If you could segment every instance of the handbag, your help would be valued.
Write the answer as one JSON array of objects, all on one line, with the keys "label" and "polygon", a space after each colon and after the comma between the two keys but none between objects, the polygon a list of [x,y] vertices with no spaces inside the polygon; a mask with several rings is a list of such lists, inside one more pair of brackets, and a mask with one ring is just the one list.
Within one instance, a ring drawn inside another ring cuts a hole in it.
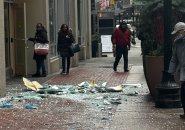
[{"label": "handbag", "polygon": [[49,52],[49,44],[47,43],[35,43],[34,48],[35,54],[40,55],[47,55]]},{"label": "handbag", "polygon": [[80,51],[80,47],[78,43],[74,43],[69,47],[71,48],[69,48],[71,53],[76,53]]}]

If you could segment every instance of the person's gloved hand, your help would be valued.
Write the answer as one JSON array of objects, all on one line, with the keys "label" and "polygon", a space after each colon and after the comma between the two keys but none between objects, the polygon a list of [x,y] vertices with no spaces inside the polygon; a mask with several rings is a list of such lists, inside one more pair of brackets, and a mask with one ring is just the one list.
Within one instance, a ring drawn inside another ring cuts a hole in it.
[{"label": "person's gloved hand", "polygon": [[112,48],[116,48],[116,44],[111,45],[114,47]]}]

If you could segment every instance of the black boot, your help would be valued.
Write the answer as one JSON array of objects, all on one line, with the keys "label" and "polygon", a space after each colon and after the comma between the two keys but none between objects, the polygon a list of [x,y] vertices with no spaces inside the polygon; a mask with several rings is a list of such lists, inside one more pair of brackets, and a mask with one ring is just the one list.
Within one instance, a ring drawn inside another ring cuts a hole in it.
[{"label": "black boot", "polygon": [[129,72],[128,65],[125,65],[124,68],[124,72]]},{"label": "black boot", "polygon": [[59,74],[66,74],[66,71],[65,73],[66,69],[66,58],[64,57],[62,57],[62,72]]},{"label": "black boot", "polygon": [[36,73],[31,76],[33,77],[40,77],[41,76],[40,73]]},{"label": "black boot", "polygon": [[59,74],[66,74],[64,70]]},{"label": "black boot", "polygon": [[117,66],[114,62],[113,69],[116,73],[117,69]]},{"label": "black boot", "polygon": [[44,71],[41,76],[42,77],[46,77],[47,76],[46,71]]},{"label": "black boot", "polygon": [[59,74],[66,74],[65,69],[63,66],[62,72]]},{"label": "black boot", "polygon": [[69,70],[70,66],[68,65],[67,64],[67,69],[66,74],[69,74]]},{"label": "black boot", "polygon": [[67,60],[67,69],[66,74],[69,74],[70,64],[70,57],[68,57]]},{"label": "black boot", "polygon": [[127,69],[125,69],[124,72],[129,72],[129,70]]},{"label": "black boot", "polygon": [[67,69],[66,74],[69,74],[69,69]]}]

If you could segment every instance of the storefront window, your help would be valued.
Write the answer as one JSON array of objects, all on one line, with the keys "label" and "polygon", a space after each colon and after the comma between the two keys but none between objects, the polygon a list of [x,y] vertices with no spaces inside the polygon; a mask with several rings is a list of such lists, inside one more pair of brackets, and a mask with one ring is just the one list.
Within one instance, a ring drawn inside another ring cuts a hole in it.
[{"label": "storefront window", "polygon": [[57,55],[56,50],[56,14],[55,12],[56,8],[55,4],[56,6],[56,1],[52,0],[49,0],[49,20],[50,34],[50,58],[55,57]]}]

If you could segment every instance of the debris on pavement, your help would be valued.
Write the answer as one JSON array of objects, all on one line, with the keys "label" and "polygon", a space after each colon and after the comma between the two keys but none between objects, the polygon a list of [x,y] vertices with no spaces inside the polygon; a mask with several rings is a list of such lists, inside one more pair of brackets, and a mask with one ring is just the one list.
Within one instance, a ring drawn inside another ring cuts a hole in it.
[{"label": "debris on pavement", "polygon": [[38,91],[41,87],[42,89],[42,85],[41,85],[36,81],[32,81],[32,82],[26,78],[23,77],[23,81],[25,86],[29,89],[34,91]]},{"label": "debris on pavement", "polygon": [[[76,114],[81,113],[83,114],[84,110],[87,112],[91,112],[92,116],[94,116],[94,120],[101,124],[109,124],[113,117],[117,107],[121,104],[125,105],[131,102],[135,102],[138,97],[134,97],[130,98],[129,96],[137,96],[136,92],[139,85],[120,84],[114,86],[114,85],[109,86],[106,81],[101,83],[99,80],[97,84],[94,80],[85,81],[78,84],[66,84],[62,85],[50,84],[46,83],[42,84],[36,81],[32,81],[29,79],[23,78],[23,84],[19,84],[19,86],[12,88],[11,93],[8,93],[10,97],[5,101],[0,101],[0,104],[15,104],[14,109],[7,110],[2,109],[1,111],[7,111],[28,113],[33,115],[39,113],[39,116],[44,117],[48,114],[48,117],[56,114],[57,113],[62,113],[52,117],[55,120],[57,120],[59,115],[62,118],[70,118],[66,114],[70,113],[71,116],[77,117]],[[81,107],[79,106],[84,105],[85,109],[76,109],[76,106]],[[71,102],[65,102],[68,101],[72,101],[75,106],[71,107]],[[79,112],[72,113],[77,110]],[[79,103],[81,105],[75,105]],[[89,119],[89,116],[86,117]],[[50,120],[50,118],[47,119]]]},{"label": "debris on pavement", "polygon": [[107,100],[105,100],[103,101],[104,105],[110,105],[111,103]]},{"label": "debris on pavement", "polygon": [[[142,85],[140,84],[123,84],[116,86],[111,87],[107,86],[107,82],[103,82],[102,84],[96,84],[94,80],[90,80],[90,82],[86,81],[80,83],[76,85],[56,85],[42,84],[42,85],[36,81],[31,81],[28,79],[23,77],[23,81],[26,88],[24,92],[22,88],[20,93],[11,97],[7,102],[3,102],[2,104],[14,103],[15,105],[16,101],[18,103],[20,102],[22,105],[18,108],[23,108],[32,110],[33,109],[37,109],[39,108],[37,104],[37,102],[43,102],[41,101],[50,97],[65,98],[79,101],[83,102],[88,103],[92,105],[102,111],[106,111],[110,113],[112,113],[109,111],[112,111],[114,105],[116,106],[124,102],[127,102],[127,96],[137,96],[139,92],[136,92],[136,89],[142,87]],[[1,104],[0,108],[6,107],[2,105]]]},{"label": "debris on pavement", "polygon": [[34,109],[38,109],[38,106],[33,104],[26,104],[25,107],[25,109],[30,109],[30,110]]},{"label": "debris on pavement", "polygon": [[105,89],[109,92],[121,92],[123,90],[122,85],[118,85],[120,86],[112,87],[108,87]]},{"label": "debris on pavement", "polygon": [[132,93],[128,93],[125,95],[130,96],[137,96],[139,94],[136,92]]},{"label": "debris on pavement", "polygon": [[12,108],[16,105],[13,104],[0,104],[0,108]]},{"label": "debris on pavement", "polygon": [[[138,92],[136,91],[137,89],[142,87],[142,84],[122,84],[124,94],[128,96],[138,96]],[[131,91],[132,90],[134,91]]]},{"label": "debris on pavement", "polygon": [[128,84],[122,84],[122,86],[124,89],[127,88],[139,88],[143,86],[140,84],[132,84],[128,83],[130,84],[126,83]]},{"label": "debris on pavement", "polygon": [[[27,88],[40,94],[58,94],[56,95],[71,94],[82,93],[86,94],[91,93],[104,93],[109,92],[107,93],[114,92],[123,92],[123,90],[125,91],[126,89],[135,88],[141,87],[141,84],[123,84],[113,87],[106,87],[107,83],[107,82],[102,83],[104,84],[99,85],[95,84],[95,82],[94,80],[90,80],[90,83],[86,81],[83,82],[77,85],[78,86],[72,85],[50,85],[46,84],[42,85],[40,84],[36,81],[31,81],[23,77],[24,84]],[[126,94],[132,96],[134,95],[132,94]],[[134,94],[136,95],[137,93],[135,92]]]}]

